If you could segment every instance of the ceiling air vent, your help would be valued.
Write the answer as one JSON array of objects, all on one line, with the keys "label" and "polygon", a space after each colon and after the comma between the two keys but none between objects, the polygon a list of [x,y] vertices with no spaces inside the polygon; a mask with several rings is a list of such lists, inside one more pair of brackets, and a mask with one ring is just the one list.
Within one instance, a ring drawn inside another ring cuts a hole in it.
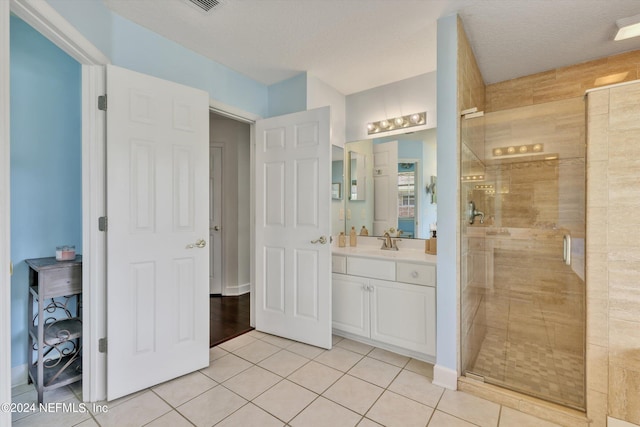
[{"label": "ceiling air vent", "polygon": [[210,11],[211,9],[220,4],[220,0],[189,0],[190,2],[206,12]]}]

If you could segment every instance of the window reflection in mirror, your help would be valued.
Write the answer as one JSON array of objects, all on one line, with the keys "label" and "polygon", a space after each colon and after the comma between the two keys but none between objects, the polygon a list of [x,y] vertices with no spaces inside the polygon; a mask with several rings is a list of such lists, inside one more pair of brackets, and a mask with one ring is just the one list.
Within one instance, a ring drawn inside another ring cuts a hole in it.
[{"label": "window reflection in mirror", "polygon": [[[437,146],[436,141],[436,128],[407,134],[346,143],[345,148],[346,153],[356,152],[367,158],[363,168],[358,168],[365,175],[356,179],[364,183],[364,199],[350,200],[351,193],[345,187],[344,208],[344,227],[338,231],[350,230],[352,226],[359,231],[364,225],[369,231],[378,230],[374,235],[380,235],[380,227],[374,227],[376,203],[376,187],[382,180],[376,174],[377,163],[375,155],[374,145],[397,141],[397,157],[397,175],[389,174],[394,183],[384,182],[384,185],[394,188],[395,194],[389,195],[384,205],[392,204],[397,216],[393,224],[397,228],[403,230],[401,238],[419,238],[426,239],[430,237],[430,224],[435,224],[437,216],[437,205],[432,202],[433,193],[427,190],[437,174],[436,165]],[[382,203],[377,199],[378,210]],[[393,225],[386,225],[382,228],[388,229]]]}]

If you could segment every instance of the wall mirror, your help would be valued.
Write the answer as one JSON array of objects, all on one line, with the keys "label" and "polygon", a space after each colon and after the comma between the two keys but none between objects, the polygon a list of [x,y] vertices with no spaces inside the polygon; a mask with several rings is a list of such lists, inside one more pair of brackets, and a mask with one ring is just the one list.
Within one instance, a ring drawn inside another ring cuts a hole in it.
[{"label": "wall mirror", "polygon": [[436,128],[407,134],[350,142],[345,145],[345,150],[348,154],[349,178],[350,187],[344,197],[343,218],[344,227],[337,232],[350,230],[352,226],[358,231],[364,226],[372,236],[381,236],[386,230],[401,229],[401,238],[429,238],[431,225],[436,225],[437,211],[435,185],[437,173],[436,157],[437,153]]}]

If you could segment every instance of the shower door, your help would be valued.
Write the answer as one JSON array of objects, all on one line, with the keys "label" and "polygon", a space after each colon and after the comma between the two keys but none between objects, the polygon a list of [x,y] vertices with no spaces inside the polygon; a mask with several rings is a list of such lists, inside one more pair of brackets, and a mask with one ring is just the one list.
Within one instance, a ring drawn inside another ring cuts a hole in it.
[{"label": "shower door", "polygon": [[585,216],[585,106],[582,97],[485,114],[483,118],[461,119],[461,332],[463,372],[468,376],[571,407],[584,410],[585,298],[584,265]]}]

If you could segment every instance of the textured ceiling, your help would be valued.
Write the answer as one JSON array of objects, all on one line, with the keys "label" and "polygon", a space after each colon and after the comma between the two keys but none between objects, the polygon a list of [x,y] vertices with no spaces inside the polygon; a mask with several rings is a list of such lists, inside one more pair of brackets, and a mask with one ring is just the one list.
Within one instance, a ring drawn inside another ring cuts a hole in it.
[{"label": "textured ceiling", "polygon": [[307,71],[346,95],[436,70],[436,22],[439,17],[457,12],[461,18],[486,83],[492,83],[631,50],[640,49],[640,38],[619,42],[612,42],[616,19],[640,14],[640,0],[220,0],[220,4],[206,14],[186,0],[104,0],[105,4],[116,13],[184,46],[265,84],[271,84]]}]

